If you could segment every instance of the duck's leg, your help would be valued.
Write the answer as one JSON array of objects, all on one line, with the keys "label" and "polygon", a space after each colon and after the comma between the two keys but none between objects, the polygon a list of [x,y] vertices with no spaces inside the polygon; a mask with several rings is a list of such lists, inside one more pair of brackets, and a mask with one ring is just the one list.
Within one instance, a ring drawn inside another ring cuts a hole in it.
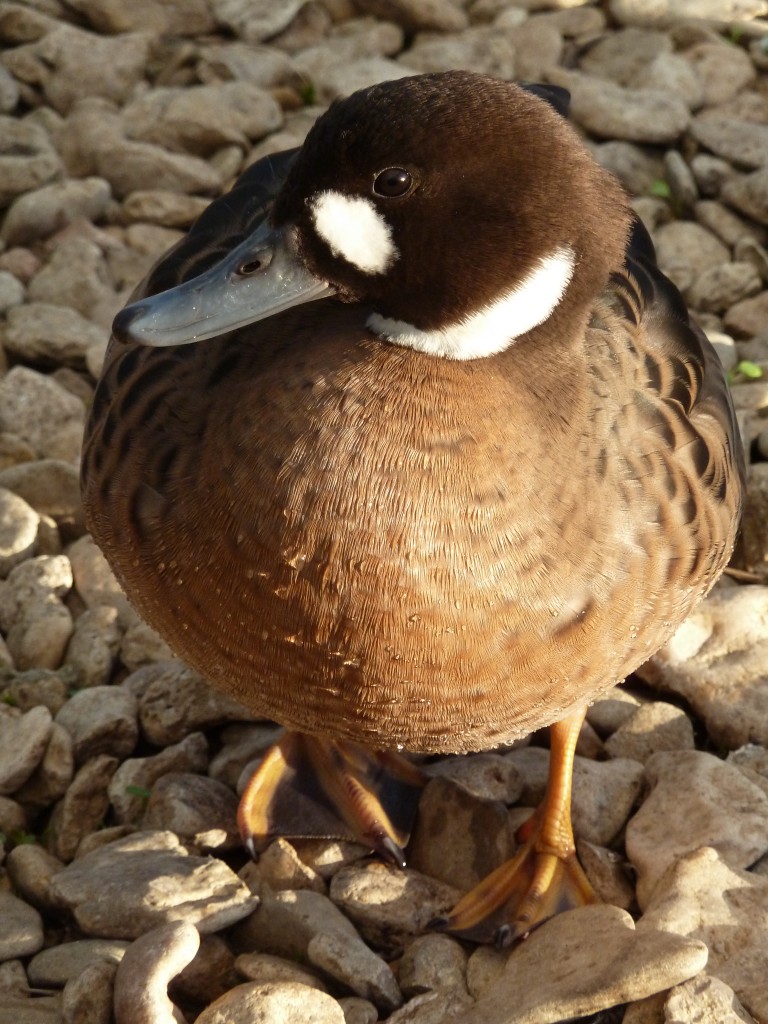
[{"label": "duck's leg", "polygon": [[286,732],[282,739],[269,750],[242,795],[238,811],[238,824],[246,847],[253,856],[271,839],[278,836],[301,838],[315,837],[352,839],[370,846],[386,859],[404,867],[403,848],[407,843],[425,778],[417,767],[395,753],[371,750],[352,741],[327,739],[296,732]]},{"label": "duck's leg", "polygon": [[585,706],[550,727],[551,742],[550,761],[547,792],[539,809],[518,829],[517,838],[523,843],[516,855],[488,876],[461,900],[446,918],[434,922],[435,926],[464,938],[507,946],[525,935],[548,918],[562,911],[597,901],[597,896],[577,860],[571,821],[571,795],[574,753],[579,733],[586,711]]}]

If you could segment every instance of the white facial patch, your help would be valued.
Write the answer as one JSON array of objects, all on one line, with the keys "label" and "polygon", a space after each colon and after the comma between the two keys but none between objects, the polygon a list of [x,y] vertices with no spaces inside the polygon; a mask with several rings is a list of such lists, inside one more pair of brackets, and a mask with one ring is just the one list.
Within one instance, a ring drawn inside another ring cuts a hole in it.
[{"label": "white facial patch", "polygon": [[375,312],[368,318],[367,325],[376,334],[397,344],[430,354],[458,360],[468,360],[492,355],[504,350],[518,338],[549,318],[561,300],[573,275],[575,255],[569,248],[555,252],[541,261],[519,284],[492,303],[456,324],[434,331],[422,331],[405,322],[386,318]]},{"label": "white facial patch", "polygon": [[344,195],[336,191],[329,190],[321,193],[312,200],[311,207],[314,225],[318,235],[327,243],[333,253],[367,274],[382,274],[397,256],[398,251],[393,241],[390,226],[371,201],[362,197]]}]

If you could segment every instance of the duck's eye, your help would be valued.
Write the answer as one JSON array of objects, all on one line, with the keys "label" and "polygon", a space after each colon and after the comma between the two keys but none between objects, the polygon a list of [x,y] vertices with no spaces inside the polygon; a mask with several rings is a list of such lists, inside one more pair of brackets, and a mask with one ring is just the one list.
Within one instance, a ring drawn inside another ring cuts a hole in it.
[{"label": "duck's eye", "polygon": [[392,167],[384,170],[378,174],[373,183],[373,192],[380,196],[390,198],[400,197],[404,195],[410,190],[413,181],[411,173],[404,168]]}]

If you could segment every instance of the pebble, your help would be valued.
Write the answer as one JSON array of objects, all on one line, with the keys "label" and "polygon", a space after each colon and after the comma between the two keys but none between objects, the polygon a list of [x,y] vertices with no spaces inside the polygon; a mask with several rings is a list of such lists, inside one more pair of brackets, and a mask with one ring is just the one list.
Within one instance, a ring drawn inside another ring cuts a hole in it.
[{"label": "pebble", "polygon": [[74,693],[56,716],[56,721],[67,729],[72,738],[74,755],[77,762],[81,763],[101,754],[108,754],[120,761],[129,756],[133,751],[138,739],[137,701],[131,692],[121,687],[105,686],[94,686]]},{"label": "pebble", "polygon": [[343,1010],[332,997],[313,988],[293,982],[273,982],[264,984],[252,983],[236,986],[205,1009],[196,1020],[196,1024],[281,1024],[293,1020],[314,1024],[346,1024]]},{"label": "pebble", "polygon": [[5,865],[10,879],[16,891],[26,900],[39,909],[53,914],[58,919],[65,906],[52,891],[51,884],[53,877],[64,868],[63,863],[42,846],[30,843],[16,845],[8,854]]},{"label": "pebble", "polygon": [[0,716],[0,794],[10,795],[17,791],[32,774],[43,758],[52,732],[52,719],[49,709],[39,705],[24,714]]},{"label": "pebble", "polygon": [[733,750],[749,742],[768,743],[768,721],[765,714],[768,698],[768,682],[764,669],[768,652],[768,587],[752,586],[747,588],[719,589],[694,611],[671,639],[641,670],[640,675],[651,684],[674,692],[690,703],[695,713],[702,717],[714,742]]},{"label": "pebble", "polygon": [[694,747],[693,727],[687,715],[680,709],[666,702],[654,701],[642,705],[605,741],[605,748],[611,757],[622,757],[645,763],[652,754],[665,750],[669,751],[690,749]]},{"label": "pebble", "polygon": [[404,995],[409,998],[425,992],[445,990],[466,990],[467,978],[467,954],[459,942],[446,935],[438,934],[427,934],[415,938],[406,948],[400,961],[398,974],[400,986]]},{"label": "pebble", "polygon": [[36,953],[41,949],[44,940],[42,919],[35,908],[7,891],[0,891],[0,961],[6,961]]},{"label": "pebble", "polygon": [[717,850],[706,846],[689,853],[673,863],[660,881],[646,910],[638,925],[638,934],[644,934],[647,928],[705,941],[709,949],[708,974],[719,979],[731,988],[745,1008],[758,1021],[768,1020],[768,981],[763,966],[768,955],[768,878],[729,865]]},{"label": "pebble", "polygon": [[172,772],[205,772],[208,759],[208,744],[202,732],[191,733],[178,743],[167,747],[157,754],[142,758],[128,758],[121,763],[112,778],[109,788],[109,798],[116,820],[120,823],[139,823],[144,813],[147,801],[155,783],[165,775]]},{"label": "pebble", "polygon": [[68,645],[64,661],[65,666],[70,666],[76,674],[77,684],[83,687],[105,686],[112,677],[116,657],[123,635],[118,620],[118,611],[113,607],[104,606],[84,611],[75,621],[73,633]]},{"label": "pebble", "polygon": [[701,974],[672,989],[664,1003],[665,1024],[685,1024],[689,1021],[694,1021],[698,1024],[753,1024],[753,1019],[739,1002],[731,988],[718,978]]},{"label": "pebble", "polygon": [[316,892],[326,893],[326,885],[322,877],[308,865],[301,860],[295,848],[285,838],[276,838],[259,857],[258,870],[261,885],[267,885],[272,892],[286,890],[309,889]]},{"label": "pebble", "polygon": [[85,1020],[90,1024],[111,1024],[113,1018],[112,1013],[114,984],[117,968],[114,964],[98,961],[89,965],[78,975],[67,981],[62,994],[62,1019],[67,1024]]},{"label": "pebble", "polygon": [[47,302],[31,302],[9,310],[3,338],[5,350],[21,359],[36,363],[41,362],[83,367],[88,347],[102,340],[103,331],[75,310],[65,305],[57,305]]},{"label": "pebble", "polygon": [[327,988],[317,975],[308,968],[280,957],[265,953],[257,953],[251,952],[241,954],[235,961],[236,970],[246,980],[262,984],[274,982],[291,982],[304,985],[325,992]]},{"label": "pebble", "polygon": [[77,852],[80,843],[101,826],[108,809],[108,785],[118,763],[116,758],[101,754],[87,760],[75,774],[65,794],[54,808],[48,827],[49,847],[54,855],[63,861],[71,861]]},{"label": "pebble", "polygon": [[62,164],[45,131],[29,121],[20,121],[8,116],[0,116],[0,207],[4,206],[21,195],[48,183],[61,174]]},{"label": "pebble", "polygon": [[103,961],[115,965],[119,963],[128,947],[128,943],[103,939],[80,939],[41,950],[30,961],[27,967],[27,974],[31,984],[40,987],[59,987],[81,974],[83,970],[94,962]]},{"label": "pebble", "polygon": [[386,962],[361,943],[357,936],[353,937],[344,933],[331,931],[318,933],[310,941],[307,948],[308,960],[330,978],[357,995],[374,1003],[382,1012],[389,1013],[402,1004],[402,995],[391,969]]},{"label": "pebble", "polygon": [[172,921],[147,932],[130,945],[119,962],[115,979],[114,1008],[116,1024],[167,1024],[172,1020],[178,1020],[178,1012],[167,994],[168,985],[194,957],[200,945],[200,936],[194,924],[184,921]]},{"label": "pebble", "polygon": [[[683,855],[704,845],[715,847],[729,865],[738,868],[749,866],[768,851],[768,796],[734,767],[707,753],[692,750],[654,754],[646,763],[646,772],[651,791],[640,809],[627,825],[626,838],[627,854],[638,874],[637,897],[641,907],[647,906],[661,877],[670,865]],[[685,816],[680,815],[681,794],[684,794]]]},{"label": "pebble", "polygon": [[74,776],[74,758],[71,738],[68,731],[54,721],[44,755],[38,765],[24,783],[15,790],[16,799],[33,808],[48,808],[56,801],[65,796]]},{"label": "pebble", "polygon": [[38,532],[40,517],[24,500],[10,491],[0,488],[0,577],[5,578],[13,567],[36,553]]},{"label": "pebble", "polygon": [[113,938],[134,939],[157,926],[172,921],[193,923],[201,933],[216,931],[240,920],[252,911],[256,901],[233,872],[219,859],[189,855],[175,836],[167,832],[140,832],[112,842],[76,860],[52,879],[52,892],[71,912],[85,935]]},{"label": "pebble", "polygon": [[234,849],[241,845],[236,816],[238,800],[233,791],[222,784],[203,775],[171,771],[157,779],[148,798],[142,821],[143,828],[171,831],[184,841],[205,849]]}]

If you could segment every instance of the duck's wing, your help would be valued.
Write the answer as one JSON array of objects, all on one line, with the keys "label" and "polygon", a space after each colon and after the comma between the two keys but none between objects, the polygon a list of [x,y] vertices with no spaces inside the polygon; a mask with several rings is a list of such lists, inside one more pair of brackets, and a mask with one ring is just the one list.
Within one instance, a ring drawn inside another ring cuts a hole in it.
[{"label": "duck's wing", "polygon": [[211,203],[190,228],[185,237],[162,257],[139,287],[136,294],[142,297],[159,293],[196,277],[222,259],[267,219],[277,196],[299,151],[299,147],[264,156],[246,170],[236,181],[232,189]]}]

